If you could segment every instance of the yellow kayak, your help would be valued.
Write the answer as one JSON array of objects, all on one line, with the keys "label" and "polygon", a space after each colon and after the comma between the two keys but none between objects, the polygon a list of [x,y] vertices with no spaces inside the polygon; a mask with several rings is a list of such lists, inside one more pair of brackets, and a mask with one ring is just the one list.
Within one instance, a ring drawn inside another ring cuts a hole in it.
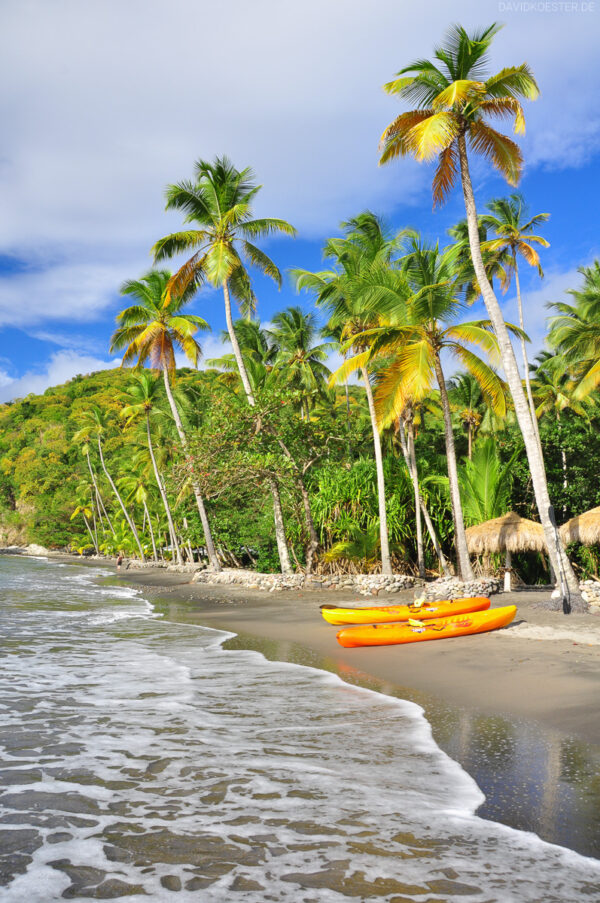
[{"label": "yellow kayak", "polygon": [[511,623],[516,613],[515,605],[438,619],[426,620],[410,619],[407,623],[363,625],[346,627],[337,633],[337,640],[343,647],[376,646],[419,642],[479,633],[496,629]]},{"label": "yellow kayak", "polygon": [[380,606],[364,608],[348,608],[331,605],[321,605],[321,614],[327,622],[334,625],[355,624],[367,624],[405,621],[411,618],[418,618],[422,620],[449,616],[487,609],[490,605],[490,599],[483,597],[474,597],[435,601],[425,601],[419,605]]}]

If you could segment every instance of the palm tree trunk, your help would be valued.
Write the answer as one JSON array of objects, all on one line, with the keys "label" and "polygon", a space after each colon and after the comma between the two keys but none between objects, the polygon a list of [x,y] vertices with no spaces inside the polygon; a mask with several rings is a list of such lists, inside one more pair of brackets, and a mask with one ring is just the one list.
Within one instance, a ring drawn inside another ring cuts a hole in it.
[{"label": "palm tree trunk", "polygon": [[[560,450],[563,476],[563,488],[565,491],[565,499],[566,497],[566,492],[568,488],[568,477],[566,455],[565,449],[563,443],[562,425],[559,410],[556,411],[558,437]],[[565,520],[567,511],[566,504],[562,508],[563,516],[563,520]]]},{"label": "palm tree trunk", "polygon": [[420,503],[422,512],[430,537],[438,558],[444,576],[452,576],[451,571],[440,544],[434,527],[431,520],[427,507],[422,497],[420,497]]},{"label": "palm tree trunk", "polygon": [[137,544],[140,555],[141,561],[145,562],[145,557],[144,553],[135,524],[126,508],[115,484],[106,467],[103,455],[101,440],[98,434],[97,440],[101,464],[104,472],[116,498],[119,503],[131,532]]},{"label": "palm tree trunk", "polygon": [[193,474],[193,461],[189,453],[189,447],[177,406],[171,390],[167,369],[163,368],[163,375],[166,392],[184,454],[190,469],[191,483],[202,525],[210,564],[213,571],[220,572],[221,566],[215,549],[209,522],[201,493]]},{"label": "palm tree trunk", "polygon": [[155,538],[152,526],[150,515],[147,506],[145,499],[144,501],[144,512],[147,519],[150,533],[151,537],[151,541],[153,550],[153,557],[156,562],[158,559],[157,551],[155,542]]},{"label": "palm tree trunk", "polygon": [[319,542],[312,514],[309,494],[304,479],[303,475],[299,470],[297,465],[290,451],[282,440],[278,438],[278,443],[284,454],[291,463],[294,471],[294,478],[301,495],[303,506],[305,519],[305,523],[308,535],[308,542],[306,552],[306,566],[305,571],[308,576],[312,573],[314,558],[319,546]]},{"label": "palm tree trunk", "polygon": [[362,366],[361,371],[365,385],[372,428],[376,466],[380,528],[380,535],[382,574],[391,575],[392,571],[389,549],[387,522],[385,486],[381,446],[374,399],[367,369]]},{"label": "palm tree trunk", "polygon": [[[281,569],[283,574],[291,574],[292,570],[286,538],[284,520],[279,489],[275,479],[270,476],[267,481],[273,502],[275,530]],[[256,404],[233,324],[230,295],[227,281],[224,281],[223,286],[226,320],[229,336],[239,372],[249,405],[253,408]]]},{"label": "palm tree trunk", "polygon": [[408,459],[405,457],[410,474],[416,484],[416,498],[418,493],[419,505],[433,546],[439,561],[440,566],[444,576],[451,576],[451,572],[439,541],[425,502],[420,492],[418,469],[415,450],[414,435],[414,424],[411,422],[409,433],[409,440],[407,443],[407,449]]},{"label": "palm tree trunk", "polygon": [[90,474],[95,491],[98,507],[98,511],[101,523],[102,524],[102,512],[103,512],[113,536],[114,538],[115,532],[105,507],[100,493],[95,474],[92,467],[89,455],[89,451],[86,451],[86,458]]},{"label": "palm tree trunk", "polygon": [[447,464],[451,503],[455,534],[455,544],[459,574],[463,581],[473,580],[474,576],[470,561],[467,545],[462,506],[459,489],[456,454],[452,426],[450,405],[445,381],[438,352],[434,353],[434,365],[441,399],[444,418],[446,448],[447,452]]},{"label": "palm tree trunk", "polygon": [[249,405],[255,407],[255,401],[237,337],[234,329],[228,283],[224,280],[223,287],[225,306],[226,320],[229,336],[239,372]]},{"label": "palm tree trunk", "polygon": [[89,534],[92,541],[92,544],[95,550],[96,554],[99,554],[98,550],[97,541],[92,531],[85,513],[82,512],[84,518],[85,524]]},{"label": "palm tree trunk", "polygon": [[351,424],[350,401],[349,396],[349,389],[347,380],[344,380],[345,397],[346,407],[346,416],[347,438],[347,450],[348,460],[350,460],[352,451],[351,444],[350,436]]},{"label": "palm tree trunk", "polygon": [[568,598],[562,600],[563,611],[587,611],[587,605],[582,598],[578,582],[553,522],[553,510],[549,495],[543,456],[540,451],[530,410],[520,377],[514,352],[498,301],[487,277],[481,254],[476,206],[469,170],[465,134],[459,136],[458,143],[464,201],[467,217],[470,247],[474,269],[481,290],[488,315],[492,323],[500,348],[505,373],[512,397],[516,415],[524,440],[540,522],[543,527],[550,560],[555,573],[565,580]]},{"label": "palm tree trunk", "polygon": [[405,431],[405,424],[401,416],[399,424],[400,443],[405,462],[413,485],[415,508],[416,540],[417,544],[417,558],[419,577],[425,577],[425,568],[423,542],[420,496],[420,489],[417,476],[414,470],[408,446],[409,441]]},{"label": "palm tree trunk", "polygon": [[472,458],[472,424],[469,420],[468,425],[468,459],[471,460]]},{"label": "palm tree trunk", "polygon": [[149,412],[146,412],[146,424],[147,440],[150,457],[156,481],[166,515],[172,544],[176,553],[177,563],[182,565],[182,558],[180,548],[176,538],[176,534],[171,511],[166,491],[156,460],[151,437]]},{"label": "palm tree trunk", "polygon": [[[538,446],[540,457],[543,457],[540,435],[534,400],[532,393],[528,358],[525,339],[521,336],[520,340],[523,359],[524,373],[524,378],[526,387],[526,391],[531,417]],[[513,252],[513,265],[514,267],[519,319],[519,326],[524,332],[524,320],[522,304],[522,300],[516,252]]]},{"label": "palm tree trunk", "polygon": [[273,501],[275,532],[282,573],[287,576],[293,572],[289,556],[289,553],[286,539],[282,505],[278,485],[274,477],[268,477],[268,483]]}]

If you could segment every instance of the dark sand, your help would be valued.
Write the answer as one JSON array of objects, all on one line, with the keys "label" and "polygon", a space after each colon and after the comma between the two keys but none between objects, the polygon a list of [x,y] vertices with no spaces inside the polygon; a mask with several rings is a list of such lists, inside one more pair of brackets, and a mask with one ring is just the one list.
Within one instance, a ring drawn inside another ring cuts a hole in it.
[{"label": "dark sand", "polygon": [[[487,797],[478,814],[537,833],[544,838],[600,858],[600,670],[600,614],[566,616],[537,607],[548,597],[547,590],[495,595],[492,606],[518,605],[518,614],[510,627],[489,634],[397,647],[343,649],[335,639],[336,629],[320,618],[320,603],[365,605],[366,598],[344,591],[267,593],[240,587],[194,585],[185,574],[168,573],[163,569],[130,570],[120,572],[118,579],[140,587],[167,618],[236,633],[225,648],[255,649],[269,658],[293,662],[335,672],[346,681],[415,702],[423,707],[437,743],[473,776]],[[412,600],[413,592],[373,599],[374,604]]]}]

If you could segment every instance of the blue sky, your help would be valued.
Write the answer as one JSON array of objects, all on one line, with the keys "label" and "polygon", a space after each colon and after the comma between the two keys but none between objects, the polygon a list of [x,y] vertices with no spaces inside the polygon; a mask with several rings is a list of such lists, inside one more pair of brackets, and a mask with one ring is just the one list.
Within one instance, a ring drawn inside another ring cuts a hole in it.
[{"label": "blue sky", "polygon": [[[179,226],[178,216],[164,211],[164,185],[191,176],[194,159],[227,153],[240,168],[251,164],[264,188],[257,200],[257,214],[285,217],[299,229],[297,240],[271,240],[266,248],[284,272],[293,266],[319,268],[322,242],[337,230],[339,222],[369,207],[397,227],[409,225],[443,241],[446,229],[464,214],[459,191],[441,211],[431,212],[431,169],[408,161],[377,168],[377,143],[382,130],[403,108],[380,87],[408,61],[429,55],[452,21],[471,27],[501,20],[507,25],[493,43],[492,69],[528,61],[538,78],[543,96],[526,109],[528,132],[521,142],[527,165],[520,188],[534,212],[550,212],[542,283],[534,272],[523,274],[527,327],[537,350],[543,340],[546,301],[562,299],[565,289],[578,285],[577,268],[600,256],[598,221],[600,130],[600,2],[561,4],[431,0],[421,4],[386,0],[306,0],[301,4],[276,0],[229,0],[226,26],[219,4],[202,0],[105,0],[81,4],[80,0],[7,0],[0,13],[0,110],[3,138],[0,154],[0,400],[9,400],[114,363],[107,346],[121,302],[118,289],[123,280],[141,275],[150,265],[149,248],[156,239]],[[225,323],[219,293],[199,294],[192,307],[210,322],[213,332],[202,339],[207,358],[221,352],[219,334]],[[260,315],[265,321],[287,304],[311,305],[308,297],[297,297],[287,281],[279,294],[267,280],[256,279]],[[510,189],[485,166],[474,166],[478,206]],[[508,320],[517,316],[511,291],[503,301]]]}]

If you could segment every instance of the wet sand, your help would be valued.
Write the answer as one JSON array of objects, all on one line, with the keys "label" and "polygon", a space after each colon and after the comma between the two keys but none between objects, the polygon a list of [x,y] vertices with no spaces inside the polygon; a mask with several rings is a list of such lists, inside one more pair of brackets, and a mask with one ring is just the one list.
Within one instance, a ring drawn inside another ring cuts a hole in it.
[{"label": "wet sand", "polygon": [[[455,638],[446,643],[434,642],[403,646],[345,649],[336,642],[336,629],[320,618],[319,607],[324,601],[333,604],[366,605],[365,597],[342,592],[287,592],[272,594],[240,587],[190,585],[186,576],[157,570],[124,571],[120,578],[147,589],[150,596],[169,599],[169,616],[211,627],[283,643],[295,643],[330,661],[348,677],[361,673],[398,688],[410,690],[412,698],[422,694],[489,714],[529,719],[555,730],[600,746],[600,614],[570,615],[542,610],[539,606],[548,596],[547,590],[500,594],[492,598],[492,606],[517,605],[517,617],[506,629],[481,635]],[[413,591],[392,596],[393,601],[412,601]],[[385,604],[386,599],[377,599],[373,604]]]},{"label": "wet sand", "polygon": [[[225,647],[253,649],[267,657],[332,671],[346,681],[418,703],[423,708],[437,744],[472,775],[487,797],[479,815],[525,830],[588,855],[600,856],[600,721],[598,717],[600,693],[600,614],[566,616],[536,607],[547,598],[547,590],[495,595],[492,606],[518,605],[517,616],[510,627],[492,633],[412,646],[344,649],[335,640],[336,629],[320,618],[319,606],[325,601],[334,604],[365,604],[366,598],[347,592],[299,592],[267,593],[240,587],[191,585],[187,575],[168,573],[161,569],[138,571],[122,571],[118,579],[140,587],[166,617],[237,634]],[[393,596],[393,601],[407,601],[413,598],[413,591]]]}]

